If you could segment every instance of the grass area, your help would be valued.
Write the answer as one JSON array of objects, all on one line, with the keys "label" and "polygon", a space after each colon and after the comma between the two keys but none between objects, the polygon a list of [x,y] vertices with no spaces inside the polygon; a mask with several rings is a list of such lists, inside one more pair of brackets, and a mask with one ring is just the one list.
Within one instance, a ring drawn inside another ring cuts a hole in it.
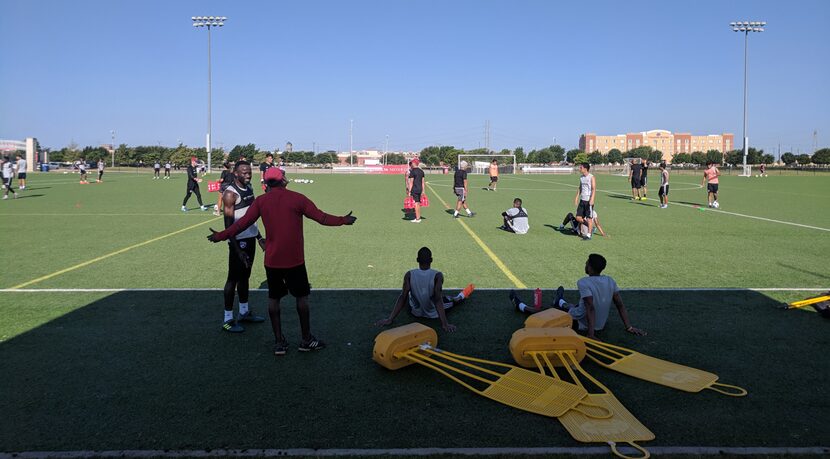
[{"label": "grass area", "polygon": [[[478,396],[425,368],[414,366],[391,372],[370,361],[376,328],[370,324],[389,311],[395,293],[359,291],[317,292],[312,297],[312,326],[330,344],[327,349],[307,355],[292,348],[283,359],[269,355],[272,338],[268,324],[251,325],[242,336],[219,332],[220,292],[0,293],[2,336],[0,344],[0,411],[7,422],[0,423],[0,451],[144,449],[505,447],[579,446],[555,420],[515,410]],[[829,369],[827,323],[814,313],[776,310],[779,301],[806,295],[798,292],[770,295],[747,291],[729,292],[624,292],[634,323],[650,332],[646,338],[627,335],[614,315],[602,338],[652,355],[717,373],[723,382],[743,386],[750,392],[746,398],[728,398],[707,390],[693,395],[634,379],[585,362],[586,369],[608,386],[634,415],[657,435],[654,446],[818,446],[830,437],[826,418],[830,405],[823,389]],[[521,327],[525,317],[509,307],[506,291],[481,291],[449,314],[460,330],[452,335],[439,331],[439,345],[449,351],[510,363],[507,345],[512,332]],[[293,346],[297,346],[297,318],[291,306],[283,314],[287,334]],[[261,308],[265,293],[254,293],[251,304]],[[397,324],[410,321],[404,314]]]},{"label": "grass area", "polygon": [[[697,176],[673,177],[670,209],[657,209],[655,187],[646,202],[629,202],[625,178],[599,174],[597,212],[610,237],[584,242],[554,230],[573,207],[577,176],[503,176],[497,192],[482,191],[488,179],[471,175],[470,205],[479,215],[455,221],[440,202],[454,205],[450,176],[428,175],[431,204],[419,226],[404,220],[401,176],[290,175],[315,180],[315,184],[291,184],[332,214],[356,213],[357,225],[337,228],[305,224],[306,259],[312,286],[353,289],[312,293],[313,328],[330,348],[307,356],[292,349],[287,358],[275,359],[270,353],[273,339],[268,324],[252,326],[240,337],[219,332],[221,295],[218,291],[0,292],[0,414],[0,451],[110,449],[511,447],[578,446],[556,421],[514,410],[477,396],[422,367],[389,372],[370,361],[375,329],[371,324],[391,309],[396,293],[374,289],[399,287],[404,270],[413,268],[417,248],[429,245],[449,287],[475,285],[503,290],[480,291],[449,316],[461,330],[453,335],[439,332],[442,348],[473,356],[509,363],[508,340],[525,318],[510,308],[506,298],[514,284],[463,227],[462,221],[525,286],[544,288],[547,302],[558,284],[573,288],[589,253],[601,253],[610,261],[606,271],[625,289],[695,287],[705,291],[627,291],[624,295],[634,324],[650,332],[644,339],[624,334],[615,315],[603,339],[721,375],[721,380],[748,388],[750,396],[734,400],[709,391],[690,395],[585,364],[658,437],[652,444],[664,446],[817,446],[830,438],[826,419],[830,405],[821,389],[830,370],[825,321],[812,312],[776,310],[778,303],[811,296],[809,292],[712,291],[704,289],[768,287],[829,288],[826,260],[830,243],[830,177],[722,178],[721,212],[695,207],[706,202]],[[0,243],[8,255],[0,287],[42,289],[125,288],[194,289],[222,287],[226,274],[227,248],[204,240],[209,227],[220,228],[223,222],[206,211],[179,211],[185,186],[183,173],[157,182],[142,173],[107,173],[105,183],[80,186],[74,175],[56,173],[32,174],[21,199],[0,202]],[[530,215],[531,232],[521,237],[498,230],[501,212],[521,196]],[[290,306],[282,314],[290,342],[298,345],[296,314]],[[265,287],[260,251],[252,276],[252,287]],[[263,312],[264,292],[253,293],[252,305]],[[205,203],[214,204],[217,195],[204,192]]]},{"label": "grass area", "polygon": [[[599,175],[596,209],[610,237],[584,242],[555,230],[566,213],[573,211],[576,176],[504,176],[496,193],[481,190],[488,179],[472,175],[470,205],[478,216],[463,220],[522,283],[532,287],[572,286],[580,276],[587,253],[601,253],[609,260],[608,272],[624,287],[823,287],[828,285],[825,263],[830,246],[830,199],[830,177],[722,178],[721,212],[692,207],[706,202],[698,177],[677,176],[672,182],[670,209],[658,209],[653,186],[649,202],[632,202],[625,198],[627,184],[622,177]],[[0,242],[7,246],[26,228],[26,251],[0,279],[0,287],[13,287],[96,258],[201,223],[194,228],[35,283],[30,288],[215,287],[223,284],[227,253],[224,245],[209,245],[204,239],[209,227],[220,228],[223,223],[208,212],[179,210],[185,186],[183,174],[174,174],[174,179],[153,181],[148,174],[109,174],[104,184],[80,186],[70,174],[33,174],[23,199],[3,201],[0,207]],[[359,221],[353,227],[329,228],[310,222],[306,225],[306,260],[314,287],[399,287],[402,273],[413,266],[416,250],[425,245],[433,249],[436,267],[444,272],[448,286],[462,286],[471,281],[482,287],[504,288],[514,285],[462,227],[445,212],[439,197],[454,206],[450,176],[428,175],[431,207],[424,210],[425,222],[415,226],[402,218],[403,183],[398,176],[307,175],[315,184],[292,184],[291,188],[307,194],[324,210],[338,215],[353,210]],[[521,236],[498,231],[502,213],[518,195],[530,214],[531,233]],[[253,281],[264,281],[262,266],[257,261]],[[204,193],[207,202],[215,202],[215,193]]]}]

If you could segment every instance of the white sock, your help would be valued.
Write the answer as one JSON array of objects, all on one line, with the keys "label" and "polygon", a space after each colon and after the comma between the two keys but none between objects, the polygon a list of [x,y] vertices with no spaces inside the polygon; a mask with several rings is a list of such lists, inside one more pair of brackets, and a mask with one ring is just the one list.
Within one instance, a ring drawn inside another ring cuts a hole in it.
[{"label": "white sock", "polygon": [[525,312],[528,308],[529,310],[529,306],[524,303],[520,303],[518,306],[519,310],[523,312]]},{"label": "white sock", "polygon": [[458,214],[460,213],[456,210],[455,210],[453,215],[456,216],[460,215]]},{"label": "white sock", "polygon": [[471,213],[472,213],[470,209],[468,208],[467,207],[466,211],[469,216]]},{"label": "white sock", "polygon": [[240,301],[239,306],[239,311],[240,315],[243,315],[248,313],[248,306],[249,306],[247,302],[245,303],[241,303]]},{"label": "white sock", "polygon": [[558,305],[561,307],[565,307],[563,306],[567,304],[565,300],[564,299],[560,299]]},{"label": "white sock", "polygon": [[224,311],[224,319],[223,323],[233,319],[233,312],[232,310],[230,311]]},{"label": "white sock", "polygon": [[455,296],[455,299],[458,300],[463,300],[465,297],[463,292],[460,292],[459,294]]}]

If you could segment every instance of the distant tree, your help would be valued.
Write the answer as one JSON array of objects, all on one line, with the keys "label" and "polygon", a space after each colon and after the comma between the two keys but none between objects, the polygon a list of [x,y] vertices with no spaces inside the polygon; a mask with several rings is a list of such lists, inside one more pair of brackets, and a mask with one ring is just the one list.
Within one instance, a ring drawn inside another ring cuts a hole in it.
[{"label": "distant tree", "polygon": [[743,150],[733,150],[726,153],[725,158],[726,162],[732,164],[738,164],[743,162]]},{"label": "distant tree", "polygon": [[806,165],[811,163],[812,159],[811,155],[807,154],[800,154],[796,156],[796,157],[798,164],[802,165]]},{"label": "distant tree", "polygon": [[399,165],[406,164],[407,160],[403,154],[391,153],[386,156],[387,164],[394,165]]},{"label": "distant tree", "polygon": [[227,159],[234,162],[238,160],[243,156],[250,160],[256,156],[257,150],[255,144],[251,143],[245,145],[237,145],[232,148],[228,155]]},{"label": "distant tree", "polygon": [[622,163],[624,158],[623,157],[622,153],[619,149],[613,148],[608,152],[607,157],[607,161],[610,163],[614,163],[618,164]]},{"label": "distant tree", "polygon": [[588,162],[593,165],[602,164],[605,160],[605,159],[602,154],[598,151],[593,151],[595,152],[590,153],[587,158]]},{"label": "distant tree", "polygon": [[338,162],[337,154],[333,151],[328,151],[321,153],[317,154],[314,158],[314,162],[321,165],[330,165]]},{"label": "distant tree", "polygon": [[526,160],[526,156],[524,152],[523,147],[516,147],[513,153],[516,157],[516,162],[519,163],[524,163]]},{"label": "distant tree", "polygon": [[641,146],[636,148],[632,149],[627,152],[627,156],[630,158],[650,159],[653,151],[652,147],[648,146]]},{"label": "distant tree", "polygon": [[183,166],[189,164],[190,158],[192,155],[192,151],[187,147],[183,145],[179,145],[178,147],[171,151],[169,156],[167,160],[171,162],[171,164],[175,164]]},{"label": "distant tree", "polygon": [[723,153],[717,150],[707,150],[706,155],[707,161],[711,161],[717,164],[721,164],[723,161]]},{"label": "distant tree", "polygon": [[691,154],[691,163],[699,165],[705,165],[707,161],[707,158],[705,153],[698,151],[696,151]]},{"label": "distant tree", "polygon": [[588,162],[588,156],[589,155],[584,152],[580,151],[574,158],[574,163],[577,164]]},{"label": "distant tree", "polygon": [[562,146],[558,145],[552,145],[547,148],[552,153],[552,161],[557,163],[562,162],[565,158],[566,154],[565,150]]},{"label": "distant tree", "polygon": [[776,161],[775,160],[774,156],[771,154],[764,154],[763,156],[762,154],[761,162],[764,164],[772,164]]},{"label": "distant tree", "polygon": [[546,148],[539,151],[536,156],[536,163],[541,164],[549,164],[554,161],[554,155],[550,150]]},{"label": "distant tree", "polygon": [[678,153],[673,157],[672,162],[674,163],[681,164],[685,164],[692,163],[692,159],[690,154],[688,153]]},{"label": "distant tree", "polygon": [[656,163],[660,163],[663,159],[663,155],[662,151],[658,150],[653,150],[649,155],[649,161]]},{"label": "distant tree", "polygon": [[513,154],[510,149],[504,148],[498,153],[501,155],[509,155]]},{"label": "distant tree", "polygon": [[781,161],[786,165],[790,165],[796,162],[796,156],[790,152],[785,152],[781,157]]},{"label": "distant tree", "polygon": [[812,158],[812,162],[816,164],[830,164],[830,148],[825,148],[818,150],[813,154]]},{"label": "distant tree", "polygon": [[[577,149],[573,149],[566,152],[565,160],[569,163],[575,163],[576,161],[576,157],[581,153],[585,153],[581,150]],[[586,158],[587,160],[587,156],[586,154]]]}]

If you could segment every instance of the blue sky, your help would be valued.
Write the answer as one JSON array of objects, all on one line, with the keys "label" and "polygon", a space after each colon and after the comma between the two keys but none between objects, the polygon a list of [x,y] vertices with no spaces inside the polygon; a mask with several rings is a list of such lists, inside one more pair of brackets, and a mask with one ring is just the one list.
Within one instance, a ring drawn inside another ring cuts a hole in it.
[{"label": "blue sky", "polygon": [[354,120],[354,148],[382,148],[388,134],[390,150],[416,150],[433,143],[472,149],[483,145],[485,120],[490,120],[492,148],[539,147],[555,142],[574,148],[581,133],[613,134],[659,129],[703,134],[729,132],[742,136],[743,35],[730,31],[730,20],[767,20],[766,32],[749,36],[750,144],[767,149],[811,151],[815,129],[820,146],[830,145],[830,1],[587,1],[583,2],[474,0],[466,1],[114,1],[0,0],[0,138],[13,139],[36,136],[45,147],[60,148],[73,141],[83,146],[109,142],[112,128],[119,144],[203,145],[207,126],[207,31],[191,26],[191,15],[227,15],[226,27],[212,31],[214,147],[252,142],[269,150],[291,141],[297,149],[349,149],[349,120]]}]

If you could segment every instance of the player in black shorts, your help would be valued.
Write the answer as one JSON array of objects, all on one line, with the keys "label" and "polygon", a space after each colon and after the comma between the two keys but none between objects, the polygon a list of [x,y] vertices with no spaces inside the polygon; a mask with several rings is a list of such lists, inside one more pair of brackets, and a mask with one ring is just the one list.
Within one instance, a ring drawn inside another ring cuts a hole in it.
[{"label": "player in black shorts", "polygon": [[642,194],[642,200],[647,200],[647,180],[648,172],[650,164],[649,160],[646,159],[642,161],[642,167],[641,182],[640,184],[643,191]]},{"label": "player in black shorts", "polygon": [[192,157],[190,165],[187,168],[187,187],[186,196],[184,197],[181,210],[185,212],[188,210],[186,204],[192,194],[195,194],[200,207],[204,211],[208,210],[207,206],[203,205],[198,183],[202,181],[202,179],[198,177],[197,161],[197,157]]},{"label": "player in black shorts", "polygon": [[269,152],[266,154],[265,159],[259,166],[260,174],[260,182],[262,186],[263,191],[267,191],[267,185],[265,182],[264,177],[265,173],[269,168],[274,167],[273,160],[273,154]]},{"label": "player in black shorts", "polygon": [[469,208],[467,203],[468,189],[468,184],[467,171],[468,163],[465,161],[461,161],[456,169],[454,176],[454,191],[457,198],[457,204],[453,216],[457,219],[459,216],[459,209],[463,206],[469,218],[475,215]]},{"label": "player in black shorts", "polygon": [[[256,225],[255,223],[229,240],[229,253],[228,274],[224,290],[224,313],[222,329],[228,332],[237,333],[245,330],[238,322],[248,322],[257,323],[264,322],[264,317],[255,315],[250,309],[248,304],[249,294],[249,279],[258,241],[264,251],[265,245]],[[254,200],[253,190],[250,185],[251,169],[249,162],[240,161],[235,164],[233,172],[229,171],[229,163],[225,163],[232,180],[227,183],[221,195],[222,199],[225,228],[229,227],[236,221],[243,217]],[[236,321],[233,316],[233,308],[235,292],[239,299],[239,315]]]},{"label": "player in black shorts", "polygon": [[160,179],[160,173],[161,165],[159,161],[158,160],[154,162],[153,170],[154,168],[154,174],[153,179],[155,180]]},{"label": "player in black shorts", "polygon": [[632,200],[640,200],[640,188],[642,188],[642,173],[643,167],[639,159],[632,159],[630,165],[629,179],[631,183],[632,193]]},{"label": "player in black shorts", "polygon": [[425,174],[419,166],[419,158],[414,158],[410,163],[410,169],[408,182],[407,186],[409,195],[413,198],[415,209],[415,218],[411,222],[416,223],[421,223],[420,206],[420,202],[423,191]]}]

